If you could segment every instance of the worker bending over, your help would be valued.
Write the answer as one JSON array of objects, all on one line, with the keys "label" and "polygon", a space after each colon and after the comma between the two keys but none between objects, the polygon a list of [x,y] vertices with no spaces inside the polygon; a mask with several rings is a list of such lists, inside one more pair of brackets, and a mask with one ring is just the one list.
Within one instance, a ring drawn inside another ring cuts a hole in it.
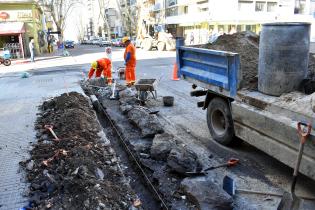
[{"label": "worker bending over", "polygon": [[111,85],[112,81],[111,68],[111,63],[110,59],[106,58],[102,58],[92,62],[91,64],[91,68],[88,74],[88,79],[92,79],[91,78],[94,74],[95,71],[95,76],[96,78],[101,77],[101,76],[103,72],[103,76],[107,79],[109,85]]},{"label": "worker bending over", "polygon": [[122,40],[126,48],[124,53],[124,57],[126,69],[125,71],[126,79],[126,85],[129,86],[134,85],[136,79],[135,75],[136,61],[136,49],[134,45],[131,42],[129,37],[124,37]]}]

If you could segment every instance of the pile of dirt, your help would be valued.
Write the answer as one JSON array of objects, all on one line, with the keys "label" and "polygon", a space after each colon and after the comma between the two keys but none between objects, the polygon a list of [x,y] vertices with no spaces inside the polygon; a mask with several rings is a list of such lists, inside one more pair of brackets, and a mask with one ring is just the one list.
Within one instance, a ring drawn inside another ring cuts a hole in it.
[{"label": "pile of dirt", "polygon": [[240,64],[243,76],[243,82],[242,87],[246,87],[250,89],[257,89],[257,85],[258,79],[257,81],[258,68],[259,46],[259,36],[252,32],[246,31],[247,32],[242,32],[229,35],[225,34],[217,38],[216,42],[202,46],[204,48],[224,51],[228,51],[240,54]]},{"label": "pile of dirt", "polygon": [[[236,33],[231,35],[225,34],[219,37],[213,44],[209,43],[198,47],[216,50],[227,51],[237,53],[240,55],[240,66],[242,71],[243,77],[243,81],[241,87],[253,90],[257,90],[258,80],[258,73],[259,51],[259,36],[254,33],[249,31],[244,31],[246,32],[242,32]],[[308,78],[315,78],[315,59],[313,54],[309,54]]]},{"label": "pile of dirt", "polygon": [[[136,198],[120,169],[118,161],[114,151],[111,147],[103,132],[89,103],[88,99],[78,93],[72,92],[68,94],[63,94],[43,103],[39,108],[41,111],[35,125],[38,141],[30,152],[31,156],[29,160],[20,163],[26,169],[27,179],[30,183],[29,192],[30,201],[29,208],[34,209],[125,209],[131,206],[134,199]],[[44,125],[52,125],[54,131],[60,140],[54,140],[54,138],[48,130],[44,128]]]}]

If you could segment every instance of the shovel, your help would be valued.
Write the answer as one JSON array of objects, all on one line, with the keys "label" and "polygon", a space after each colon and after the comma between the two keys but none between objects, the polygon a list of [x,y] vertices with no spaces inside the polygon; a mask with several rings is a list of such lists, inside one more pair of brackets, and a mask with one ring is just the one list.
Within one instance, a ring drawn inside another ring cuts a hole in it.
[{"label": "shovel", "polygon": [[221,164],[216,166],[212,166],[203,170],[199,172],[186,172],[185,174],[189,176],[199,176],[206,175],[207,173],[207,171],[222,167],[230,167],[235,165],[240,161],[238,160],[240,159],[230,158],[227,163]]},{"label": "shovel", "polygon": [[[306,141],[310,133],[312,128],[311,124],[301,123],[303,122],[298,122],[297,126],[298,130],[298,133],[300,137],[300,143],[298,155],[296,164],[294,170],[293,177],[291,185],[291,192],[286,192],[284,193],[280,203],[279,204],[277,210],[299,210],[302,203],[302,199],[296,196],[295,193],[295,186],[297,181],[297,177],[299,170],[304,148],[304,144]],[[307,131],[306,132],[302,129],[302,125],[307,127]]]}]

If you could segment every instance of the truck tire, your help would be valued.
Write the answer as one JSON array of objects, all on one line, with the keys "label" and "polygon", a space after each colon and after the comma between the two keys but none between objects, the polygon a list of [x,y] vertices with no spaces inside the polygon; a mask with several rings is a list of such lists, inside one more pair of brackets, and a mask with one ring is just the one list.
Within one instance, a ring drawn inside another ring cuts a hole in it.
[{"label": "truck tire", "polygon": [[4,59],[3,64],[6,66],[10,66],[11,64],[11,60],[9,59]]},{"label": "truck tire", "polygon": [[207,109],[207,122],[210,133],[214,140],[223,145],[230,145],[232,142],[234,138],[234,129],[232,116],[230,108],[227,101],[219,97],[214,97],[210,102]]},{"label": "truck tire", "polygon": [[158,42],[157,47],[158,51],[164,51],[166,47],[166,43],[164,42]]},{"label": "truck tire", "polygon": [[145,38],[143,42],[142,43],[143,49],[147,51],[150,51],[152,48],[152,40],[149,38]]}]

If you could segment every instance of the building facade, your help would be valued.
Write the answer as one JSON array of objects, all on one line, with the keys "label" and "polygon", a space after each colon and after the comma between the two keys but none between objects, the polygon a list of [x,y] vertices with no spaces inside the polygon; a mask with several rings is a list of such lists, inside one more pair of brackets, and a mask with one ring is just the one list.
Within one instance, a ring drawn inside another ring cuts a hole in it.
[{"label": "building facade", "polygon": [[[162,24],[168,32],[172,33],[174,37],[178,36],[185,37],[186,44],[198,44],[207,42],[212,34],[234,33],[238,31],[250,30],[258,34],[261,29],[261,24],[268,22],[285,21],[292,21],[314,22],[315,1],[311,0],[224,0],[155,0],[154,6],[151,10],[155,13],[155,20],[156,24]],[[315,27],[312,27],[312,38],[315,42]]]},{"label": "building facade", "polygon": [[37,55],[43,53],[47,51],[47,45],[45,33],[46,25],[45,21],[45,17],[41,9],[35,1],[27,0],[21,0],[19,1],[0,1],[0,48],[4,48],[9,49],[13,58],[23,58],[31,53],[29,51],[28,45],[31,39],[34,39],[35,48],[35,52]]}]

